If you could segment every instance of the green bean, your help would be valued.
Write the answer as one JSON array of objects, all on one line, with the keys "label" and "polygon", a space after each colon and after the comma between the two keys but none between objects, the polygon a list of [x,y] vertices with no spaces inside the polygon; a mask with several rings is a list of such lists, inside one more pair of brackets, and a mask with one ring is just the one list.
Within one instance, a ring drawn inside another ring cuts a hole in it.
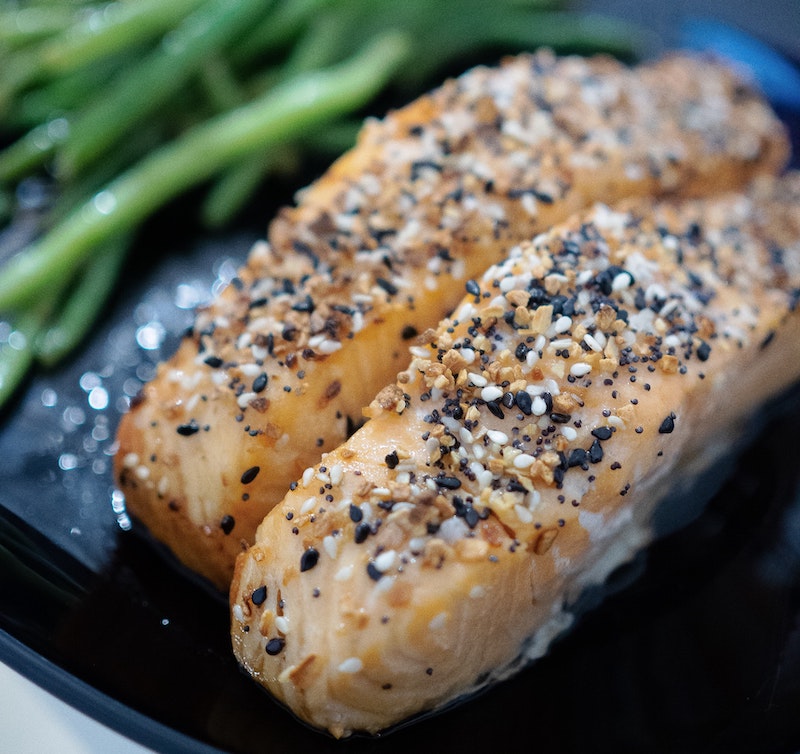
[{"label": "green bean", "polygon": [[228,61],[217,54],[212,54],[205,59],[199,72],[199,82],[212,108],[218,111],[229,110],[243,103],[245,96],[243,88],[235,76]]},{"label": "green bean", "polygon": [[194,9],[202,0],[137,0],[130,2],[110,2],[96,6],[77,23],[64,34],[44,45],[40,51],[42,71],[57,72],[85,66],[111,54],[117,54],[126,49],[159,36],[168,31],[190,11]]},{"label": "green bean", "polygon": [[81,342],[89,331],[106,302],[116,282],[130,244],[130,236],[121,236],[114,239],[92,257],[82,272],[56,317],[39,330],[33,342],[33,352],[36,359],[47,368],[57,364]]},{"label": "green bean", "polygon": [[0,152],[0,182],[6,182],[18,179],[30,173],[39,167],[52,156],[58,143],[62,142],[66,138],[69,126],[65,118],[57,118],[50,122],[41,124],[33,129],[6,149]]},{"label": "green bean", "polygon": [[4,223],[11,217],[13,202],[11,195],[7,190],[0,189],[0,223]]},{"label": "green bean", "polygon": [[389,33],[377,37],[356,55],[339,65],[299,76],[276,87],[261,98],[194,128],[180,139],[157,150],[114,181],[68,217],[37,243],[8,262],[0,271],[0,311],[18,309],[36,298],[41,287],[52,284],[86,259],[94,247],[115,234],[128,231],[155,209],[187,188],[205,180],[250,152],[279,144],[296,133],[365,104],[386,82],[406,59],[409,43],[404,35]]},{"label": "green bean", "polygon": [[66,5],[57,6],[50,4],[46,7],[26,7],[0,11],[0,44],[4,44],[13,49],[57,34],[73,22],[75,15],[75,10]]},{"label": "green bean", "polygon": [[59,151],[57,158],[57,172],[67,176],[76,174],[114,145],[128,130],[144,120],[183,87],[188,78],[201,66],[206,57],[250,26],[259,13],[264,11],[265,0],[240,0],[236,4],[226,0],[210,0],[185,19],[175,31],[145,59],[114,81],[113,88],[96,98],[89,108],[75,118],[69,137]]},{"label": "green bean", "polygon": [[342,0],[293,0],[289,2],[284,2],[277,7],[274,12],[267,16],[249,32],[235,48],[231,50],[231,59],[239,64],[277,48],[294,42],[311,19],[326,7],[337,3]]},{"label": "green bean", "polygon": [[220,228],[227,224],[241,209],[273,166],[269,153],[262,156],[256,154],[248,157],[225,172],[212,187],[201,206],[201,216],[203,224],[209,228]]},{"label": "green bean", "polygon": [[0,407],[13,395],[33,364],[34,356],[31,345],[44,322],[47,313],[40,305],[36,310],[28,312],[8,322],[12,329],[6,342],[0,344]]},{"label": "green bean", "polygon": [[3,124],[10,129],[27,129],[48,121],[56,117],[61,117],[85,103],[88,98],[103,88],[119,69],[128,65],[130,59],[127,53],[108,61],[101,66],[93,66],[65,73],[53,79],[48,79],[35,88],[21,94],[10,103]]}]

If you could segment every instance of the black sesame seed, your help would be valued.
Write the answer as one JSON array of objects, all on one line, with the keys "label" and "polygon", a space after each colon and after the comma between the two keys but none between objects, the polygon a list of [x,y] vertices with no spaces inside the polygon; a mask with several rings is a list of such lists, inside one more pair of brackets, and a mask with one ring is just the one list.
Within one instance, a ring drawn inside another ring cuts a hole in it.
[{"label": "black sesame seed", "polygon": [[500,404],[499,400],[494,400],[486,403],[487,407],[492,414],[498,418],[502,419],[506,418]]},{"label": "black sesame seed", "polygon": [[277,637],[268,641],[265,648],[268,655],[274,656],[279,654],[284,648],[285,644],[285,640],[281,638]]},{"label": "black sesame seed", "polygon": [[394,469],[399,463],[399,458],[396,451],[393,451],[385,456],[385,460],[386,464],[389,469]]},{"label": "black sesame seed", "polygon": [[251,595],[251,600],[254,605],[259,606],[263,604],[266,600],[267,596],[267,589],[266,585],[262,585],[262,586],[254,590]]},{"label": "black sesame seed", "polygon": [[599,440],[603,441],[607,440],[611,437],[613,432],[611,427],[605,426],[601,426],[603,427],[598,427],[592,430],[591,434]]},{"label": "black sesame seed", "polygon": [[711,348],[707,342],[703,341],[697,348],[697,354],[698,358],[702,361],[706,361],[710,356]]},{"label": "black sesame seed", "polygon": [[558,412],[551,412],[550,415],[550,420],[557,424],[565,424],[569,422],[572,415]]},{"label": "black sesame seed", "polygon": [[306,295],[304,299],[298,302],[291,307],[293,311],[312,313],[315,309],[315,305],[310,295]]},{"label": "black sesame seed", "polygon": [[416,337],[418,334],[417,328],[411,325],[407,325],[403,327],[401,332],[401,336],[403,340],[409,340]]},{"label": "black sesame seed", "polygon": [[313,548],[309,548],[303,552],[300,561],[300,571],[304,572],[309,570],[316,566],[319,558],[319,552]]},{"label": "black sesame seed", "polygon": [[480,287],[476,280],[471,279],[466,282],[465,287],[467,293],[476,297],[480,295]]},{"label": "black sesame seed", "polygon": [[240,480],[242,484],[249,484],[256,478],[260,471],[260,466],[253,466],[243,472]]},{"label": "black sesame seed", "polygon": [[229,515],[224,515],[220,522],[220,527],[225,535],[229,535],[233,529],[235,525],[235,520],[233,516]]},{"label": "black sesame seed", "polygon": [[367,565],[366,569],[369,577],[373,580],[378,581],[384,574],[375,566],[374,562],[370,561]]},{"label": "black sesame seed", "polygon": [[363,512],[361,508],[351,503],[349,507],[349,516],[352,521],[356,523],[360,522],[363,518]]},{"label": "black sesame seed", "polygon": [[587,459],[587,452],[581,448],[576,448],[571,451],[568,460],[568,467],[580,466],[586,463]]},{"label": "black sesame seed", "polygon": [[469,507],[465,510],[464,519],[468,526],[472,529],[479,523],[480,517],[478,511],[471,507]]},{"label": "black sesame seed", "polygon": [[595,439],[590,448],[588,452],[588,458],[591,463],[599,463],[603,458],[604,452],[599,440],[600,439]]},{"label": "black sesame seed", "polygon": [[263,372],[255,378],[252,384],[252,391],[256,393],[262,392],[267,386],[268,382],[268,378],[267,374]]},{"label": "black sesame seed", "polygon": [[447,489],[457,489],[461,487],[461,482],[458,478],[444,475],[440,475],[434,478],[434,480],[437,486]]},{"label": "black sesame seed", "polygon": [[185,436],[189,436],[194,434],[198,432],[200,428],[196,421],[194,419],[189,422],[190,423],[178,425],[176,430],[179,435]]},{"label": "black sesame seed", "polygon": [[220,357],[216,356],[208,356],[204,361],[205,364],[212,368],[217,368],[222,367],[223,361]]},{"label": "black sesame seed", "polygon": [[519,390],[514,397],[515,402],[518,408],[526,415],[531,415],[532,411],[532,397],[526,390]]},{"label": "black sesame seed", "polygon": [[360,544],[364,542],[367,538],[371,532],[370,528],[369,523],[361,521],[355,528],[354,536],[354,540],[356,544]]},{"label": "black sesame seed", "polygon": [[673,414],[670,414],[663,420],[659,427],[658,432],[662,434],[668,434],[673,432],[675,424],[674,421],[675,418]]},{"label": "black sesame seed", "polygon": [[385,291],[388,295],[393,296],[397,294],[399,290],[396,285],[385,279],[380,277],[376,278],[376,282],[379,287]]}]

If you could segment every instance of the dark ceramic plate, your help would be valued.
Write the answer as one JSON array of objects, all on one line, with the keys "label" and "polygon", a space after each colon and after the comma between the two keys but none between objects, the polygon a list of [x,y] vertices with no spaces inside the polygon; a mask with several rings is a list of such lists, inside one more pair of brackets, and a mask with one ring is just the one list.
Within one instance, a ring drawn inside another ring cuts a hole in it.
[{"label": "dark ceramic plate", "polygon": [[[459,706],[383,737],[338,743],[302,726],[239,671],[229,648],[226,604],[180,569],[131,524],[113,493],[110,466],[114,432],[126,400],[152,375],[155,363],[174,348],[178,334],[191,320],[191,307],[227,279],[264,228],[246,218],[237,235],[192,238],[185,215],[192,199],[155,219],[142,235],[124,285],[85,349],[59,372],[34,378],[0,424],[0,659],[89,714],[146,745],[164,751],[300,752],[310,750],[364,752],[528,750],[543,752],[614,751],[790,751],[800,749],[800,396],[795,390],[741,454],[719,492],[692,525],[661,540],[627,569],[631,583],[585,616],[579,627],[557,643],[549,655],[515,678]],[[287,202],[292,186],[272,193]],[[259,218],[269,217],[271,207],[261,203]],[[797,143],[797,119],[791,125]]]}]

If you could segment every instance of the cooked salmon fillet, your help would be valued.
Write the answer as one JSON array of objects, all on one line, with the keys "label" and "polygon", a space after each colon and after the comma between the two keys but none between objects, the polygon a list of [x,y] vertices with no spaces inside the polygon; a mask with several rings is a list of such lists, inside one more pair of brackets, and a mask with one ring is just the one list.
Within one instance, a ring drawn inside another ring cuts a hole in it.
[{"label": "cooked salmon fillet", "polygon": [[236,557],[253,539],[256,526],[304,469],[341,442],[361,420],[362,407],[408,363],[408,345],[450,311],[462,295],[464,283],[503,257],[514,244],[530,238],[596,200],[612,202],[629,195],[698,194],[740,187],[756,174],[777,172],[787,157],[787,143],[781,125],[761,100],[722,65],[680,56],[632,69],[606,58],[559,58],[544,52],[508,60],[498,68],[476,68],[380,121],[367,122],[356,146],[271,223],[267,242],[256,244],[240,274],[215,302],[199,313],[193,332],[133,402],[119,429],[116,474],[130,511],[191,568],[226,590]]},{"label": "cooked salmon fillet", "polygon": [[800,173],[780,179],[760,179],[749,193],[679,202],[636,199],[613,210],[602,204],[512,249],[509,258],[466,285],[467,296],[413,354],[411,365],[370,404],[370,421],[308,471],[258,528],[255,545],[239,557],[231,592],[232,638],[236,657],[252,676],[306,721],[339,737],[360,730],[374,733],[503,678],[545,651],[549,641],[572,622],[569,607],[586,586],[596,584],[650,540],[653,510],[675,486],[695,477],[743,435],[763,403],[800,379]]}]

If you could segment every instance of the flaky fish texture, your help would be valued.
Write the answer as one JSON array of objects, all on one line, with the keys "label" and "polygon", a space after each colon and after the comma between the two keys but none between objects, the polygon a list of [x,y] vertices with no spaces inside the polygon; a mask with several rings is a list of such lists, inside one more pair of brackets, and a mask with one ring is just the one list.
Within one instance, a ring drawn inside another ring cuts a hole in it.
[{"label": "flaky fish texture", "polygon": [[559,58],[544,52],[508,60],[498,68],[477,68],[383,119],[367,123],[355,147],[300,196],[296,207],[282,211],[270,226],[267,243],[257,244],[239,275],[215,302],[199,313],[194,330],[136,399],[120,425],[116,473],[129,510],[187,565],[226,590],[236,555],[252,542],[257,524],[304,469],[342,441],[361,419],[362,407],[408,363],[408,347],[418,334],[437,324],[459,301],[465,281],[480,274],[513,246],[596,201],[614,202],[628,195],[701,194],[743,186],[754,174],[776,172],[784,163],[788,149],[782,127],[764,103],[723,66],[679,55],[631,70],[607,58]]},{"label": "flaky fish texture", "polygon": [[503,678],[545,651],[551,639],[572,622],[569,608],[585,587],[597,583],[650,540],[653,509],[676,484],[696,476],[743,434],[763,403],[800,379],[800,173],[757,181],[750,191],[704,200],[632,200],[613,209],[601,204],[516,247],[506,259],[466,286],[467,296],[413,354],[413,362],[370,405],[371,418],[349,440],[309,468],[258,529],[256,544],[238,558],[231,594],[232,641],[237,658],[252,676],[307,722],[341,737],[360,730],[374,733]]}]

